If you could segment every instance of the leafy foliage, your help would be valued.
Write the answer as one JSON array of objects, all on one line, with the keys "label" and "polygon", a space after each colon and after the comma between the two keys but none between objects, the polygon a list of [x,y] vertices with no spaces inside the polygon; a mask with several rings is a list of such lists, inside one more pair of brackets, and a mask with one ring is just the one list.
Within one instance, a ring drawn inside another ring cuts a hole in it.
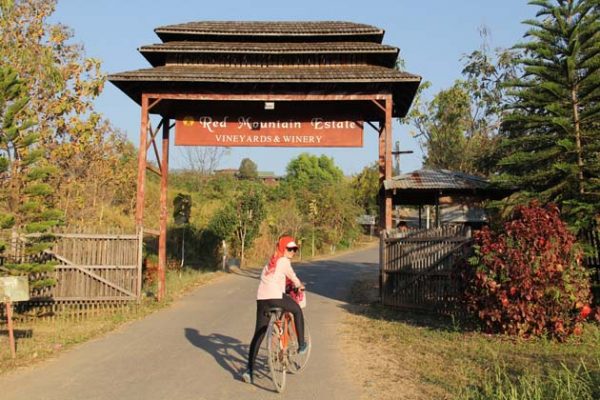
[{"label": "leafy foliage", "polygon": [[[109,209],[115,209],[125,214],[131,213],[135,187],[131,183],[135,176],[135,148],[125,140],[125,136],[93,110],[93,102],[103,88],[105,77],[101,72],[99,60],[84,57],[82,45],[71,43],[72,33],[68,28],[60,24],[50,24],[47,19],[54,11],[56,0],[13,0],[0,2],[0,64],[11,66],[21,79],[24,95],[21,99],[28,104],[21,111],[22,121],[36,121],[36,130],[20,139],[27,145],[38,142],[44,146],[35,147],[21,159],[24,166],[42,156],[46,163],[38,163],[39,171],[30,173],[43,173],[41,168],[52,168],[54,194],[57,208],[61,209],[67,222],[81,225],[83,221],[94,221],[95,225],[104,224]],[[5,161],[0,159],[0,169],[4,169]],[[44,189],[39,185],[36,190]]]},{"label": "leafy foliage", "polygon": [[590,301],[589,277],[581,264],[582,253],[575,245],[575,238],[567,229],[555,205],[549,205],[543,208],[534,202],[527,206],[516,207],[513,219],[505,222],[503,232],[493,232],[486,228],[476,234],[475,256],[471,258],[465,273],[467,284],[465,299],[468,310],[478,318],[489,332],[517,335],[522,337],[546,335],[562,340],[572,333],[581,333],[583,316],[579,313]]},{"label": "leafy foliage", "polygon": [[177,225],[182,225],[189,224],[190,220],[192,204],[191,196],[186,194],[178,193],[175,197],[173,204],[174,209],[173,216],[174,220]]},{"label": "leafy foliage", "polygon": [[489,50],[487,28],[481,28],[482,44],[480,49],[474,51],[464,57],[465,66],[462,72],[463,78],[455,81],[453,85],[436,93],[429,102],[424,99],[426,90],[432,85],[429,81],[421,85],[412,108],[404,122],[412,124],[417,130],[412,134],[420,139],[420,144],[426,154],[424,158],[424,165],[430,168],[455,170],[473,174],[487,175],[495,170],[494,150],[497,145],[497,136],[506,98],[504,82],[514,76],[515,72],[512,62],[514,55],[512,51],[497,49],[493,52]]},{"label": "leafy foliage", "polygon": [[241,179],[256,179],[258,176],[257,165],[252,160],[248,158],[244,158],[241,162],[238,172],[238,177]]},{"label": "leafy foliage", "polygon": [[354,193],[353,196],[356,203],[363,209],[365,214],[372,215],[377,215],[379,210],[378,199],[379,185],[380,187],[379,176],[379,171],[377,163],[375,163],[370,166],[365,167],[360,173],[353,177],[351,184]]},{"label": "leafy foliage", "polygon": [[284,180],[284,184],[288,185],[295,190],[304,189],[314,192],[320,190],[323,186],[341,181],[343,177],[343,172],[335,164],[332,158],[322,155],[320,157],[306,153],[302,153],[296,158],[291,160],[286,167],[287,174]]},{"label": "leafy foliage", "polygon": [[[52,279],[41,278],[35,274],[52,269],[52,265],[40,263],[40,253],[52,246],[53,238],[43,234],[53,227],[61,223],[62,213],[54,208],[54,192],[51,182],[55,169],[48,165],[38,142],[39,138],[33,130],[35,125],[26,115],[29,100],[24,83],[18,77],[15,71],[7,67],[0,67],[0,156],[3,160],[4,167],[0,175],[0,224],[3,229],[12,228],[16,238],[18,231],[43,235],[30,237],[25,244],[25,255],[28,261],[17,265],[14,258],[10,255],[2,267],[2,274],[15,275],[29,274],[32,288],[41,288],[55,283]],[[3,245],[2,252],[7,247]]]},{"label": "leafy foliage", "polygon": [[538,0],[530,3],[538,6],[537,19],[525,21],[530,27],[526,35],[530,40],[515,47],[522,52],[516,61],[523,70],[523,77],[507,82],[511,100],[509,111],[503,122],[501,135],[503,140],[499,149],[499,162],[500,174],[495,181],[507,186],[519,187],[523,190],[519,201],[536,198],[544,202],[551,201],[559,203],[567,220],[574,225],[587,225],[600,211],[600,196],[600,110],[598,101],[600,94],[600,11],[597,0]]},{"label": "leafy foliage", "polygon": [[260,185],[248,182],[241,187],[241,191],[229,202],[214,215],[209,224],[210,230],[220,238],[226,240],[231,241],[235,249],[240,256],[240,264],[243,265],[246,247],[249,247],[260,231],[261,224],[265,217],[265,211],[264,196],[260,189]]}]

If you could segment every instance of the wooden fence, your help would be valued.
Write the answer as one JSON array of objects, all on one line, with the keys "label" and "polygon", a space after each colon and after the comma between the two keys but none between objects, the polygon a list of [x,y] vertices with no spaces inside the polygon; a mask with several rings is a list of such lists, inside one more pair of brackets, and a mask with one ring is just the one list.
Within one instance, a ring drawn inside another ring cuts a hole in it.
[{"label": "wooden fence", "polygon": [[597,225],[591,228],[579,231],[578,240],[587,247],[587,253],[583,260],[585,266],[590,269],[590,272],[592,283],[596,285],[600,285],[600,229]]},{"label": "wooden fence", "polygon": [[25,253],[26,243],[33,235],[19,237],[12,235],[9,240],[9,245],[4,255],[6,262],[14,262],[41,261],[58,263],[52,272],[40,273],[35,278],[54,278],[57,284],[40,290],[32,290],[30,301],[18,306],[24,309],[36,307],[43,313],[49,310],[72,308],[79,310],[92,310],[123,305],[139,299],[141,295],[142,273],[142,236],[137,234],[124,234],[54,233],[55,239],[52,247],[41,254],[32,256]]},{"label": "wooden fence", "polygon": [[381,241],[380,293],[382,304],[403,308],[433,311],[445,313],[450,311],[456,303],[459,295],[458,291],[459,285],[454,273],[454,267],[458,261],[465,258],[469,253],[471,246],[471,239],[466,236],[463,226],[444,226],[439,228],[406,232],[400,237],[385,237]]}]

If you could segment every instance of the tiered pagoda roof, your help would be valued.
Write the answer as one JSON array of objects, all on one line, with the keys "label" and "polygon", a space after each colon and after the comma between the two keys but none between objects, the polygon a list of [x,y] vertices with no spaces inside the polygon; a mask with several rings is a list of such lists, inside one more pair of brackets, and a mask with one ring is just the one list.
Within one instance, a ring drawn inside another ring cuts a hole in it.
[{"label": "tiered pagoda roof", "polygon": [[[139,50],[153,67],[109,75],[108,79],[139,104],[143,93],[293,94],[393,94],[393,116],[400,117],[406,114],[422,78],[395,68],[399,49],[381,43],[385,32],[378,27],[348,22],[212,22],[195,22],[159,27],[154,31],[164,43],[142,46]],[[377,112],[363,114],[364,120],[379,119]],[[154,112],[167,113],[168,109],[158,107]]]}]

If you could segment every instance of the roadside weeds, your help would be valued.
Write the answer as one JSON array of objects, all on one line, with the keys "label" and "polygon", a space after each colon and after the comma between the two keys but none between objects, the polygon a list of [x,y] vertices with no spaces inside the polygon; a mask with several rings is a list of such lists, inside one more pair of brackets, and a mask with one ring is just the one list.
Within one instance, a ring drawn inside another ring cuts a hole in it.
[{"label": "roadside weeds", "polygon": [[32,366],[40,362],[57,356],[76,345],[98,338],[126,324],[143,318],[161,309],[168,307],[176,300],[198,287],[209,283],[227,274],[220,272],[209,272],[190,270],[181,274],[175,271],[169,271],[167,275],[167,299],[159,304],[152,295],[144,297],[139,304],[134,303],[115,309],[98,310],[91,316],[76,318],[68,318],[64,316],[57,316],[53,318],[35,319],[29,318],[15,319],[14,325],[17,347],[17,357],[12,359],[9,346],[7,330],[5,323],[0,324],[0,375],[6,374],[22,368]]},{"label": "roadside weeds", "polygon": [[377,282],[371,277],[355,283],[351,294],[352,302],[346,307],[347,311],[341,330],[343,348],[353,380],[359,383],[363,392],[362,398],[371,400],[436,399],[532,399],[538,397],[511,397],[508,393],[523,393],[528,390],[545,391],[549,385],[566,386],[571,380],[587,386],[582,389],[593,394],[589,397],[579,397],[577,393],[560,399],[589,398],[598,395],[600,380],[600,326],[591,323],[586,324],[583,335],[569,339],[565,344],[543,339],[520,340],[504,336],[489,335],[463,327],[461,323],[446,317],[407,312],[380,306],[377,302]]}]

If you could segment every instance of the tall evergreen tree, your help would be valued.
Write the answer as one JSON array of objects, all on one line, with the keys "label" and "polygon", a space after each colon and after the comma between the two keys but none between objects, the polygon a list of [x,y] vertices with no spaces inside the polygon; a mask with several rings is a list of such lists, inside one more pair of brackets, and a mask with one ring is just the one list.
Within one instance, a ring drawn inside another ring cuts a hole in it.
[{"label": "tall evergreen tree", "polygon": [[524,198],[536,197],[543,201],[555,201],[562,205],[563,212],[572,223],[580,224],[594,217],[600,210],[600,101],[600,0],[536,0],[529,3],[538,7],[537,19],[524,22],[531,27],[525,35],[530,41],[515,46],[522,51],[517,61],[523,70],[522,76],[509,83],[509,92],[513,100],[509,107],[510,113],[505,117],[502,128],[501,158],[499,164],[501,174],[497,178],[502,184],[519,187]]},{"label": "tall evergreen tree", "polygon": [[[17,258],[9,256],[0,268],[2,274],[16,275],[29,274],[32,288],[41,288],[53,284],[54,280],[50,278],[40,277],[39,273],[52,271],[53,263],[43,263],[42,252],[51,246],[53,237],[46,232],[61,222],[62,214],[54,208],[53,197],[52,177],[57,170],[49,165],[39,144],[40,137],[36,130],[32,129],[35,125],[34,121],[28,118],[25,111],[29,105],[29,98],[26,92],[26,86],[18,77],[16,72],[10,68],[0,66],[0,229],[12,228],[14,233],[11,246],[19,246],[14,240],[19,233],[35,234],[27,240],[24,248],[25,258]],[[0,253],[6,251],[7,243],[0,243]]]}]

